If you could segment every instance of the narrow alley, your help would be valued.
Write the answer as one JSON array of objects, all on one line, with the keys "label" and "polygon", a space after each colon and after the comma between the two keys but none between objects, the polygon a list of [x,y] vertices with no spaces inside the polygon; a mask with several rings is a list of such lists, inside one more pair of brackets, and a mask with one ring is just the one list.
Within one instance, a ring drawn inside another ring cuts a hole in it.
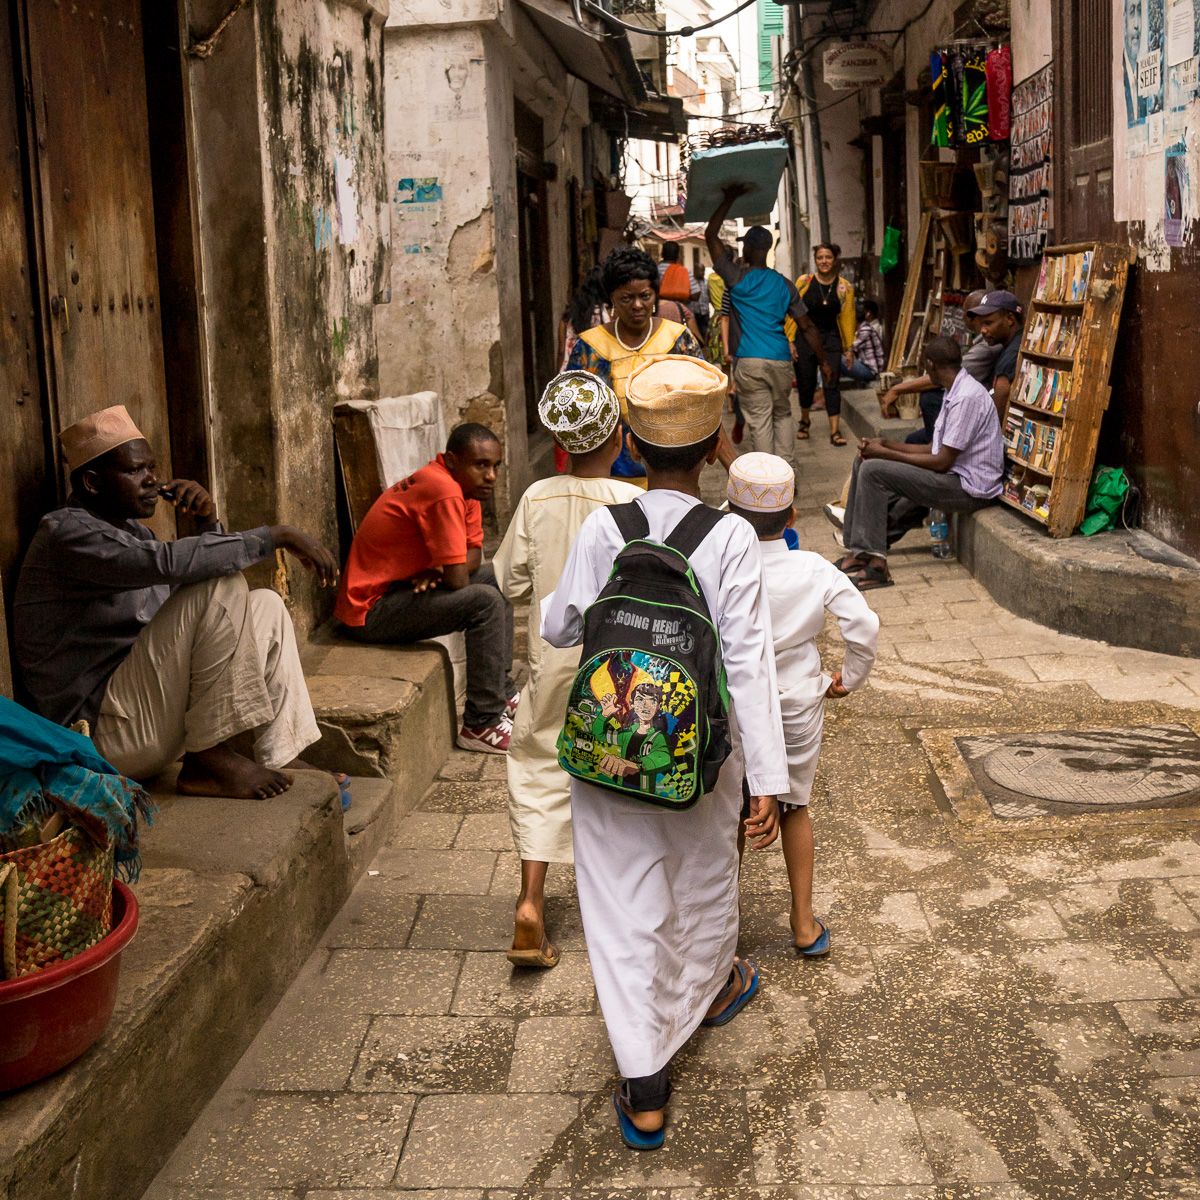
[{"label": "narrow alley", "polygon": [[[1010,833],[1001,819],[953,812],[962,782],[941,767],[951,736],[1144,725],[1200,726],[1200,669],[1195,662],[1056,635],[1002,611],[958,564],[931,559],[926,533],[915,531],[898,548],[895,588],[871,596],[882,618],[880,661],[867,689],[831,707],[814,804],[817,912],[830,924],[834,950],[826,961],[801,961],[789,944],[787,882],[777,845],[745,859],[740,952],[762,967],[763,995],[730,1027],[700,1031],[674,1063],[676,1091],[662,1153],[641,1156],[620,1145],[610,1108],[615,1069],[592,986],[570,871],[551,868],[547,923],[564,956],[550,972],[515,971],[505,960],[518,872],[507,823],[503,760],[456,751],[376,859],[251,1048],[163,1169],[144,1200],[361,1200],[399,1193],[419,1200],[658,1200],[1092,1200],[1181,1200],[1200,1191],[1200,855],[1195,808],[1027,823]],[[833,546],[820,506],[839,485],[847,454],[815,441],[797,451],[799,529],[804,545],[826,552]],[[724,473],[712,468],[704,482],[717,500]],[[823,657],[838,661],[837,634],[825,635]]]}]

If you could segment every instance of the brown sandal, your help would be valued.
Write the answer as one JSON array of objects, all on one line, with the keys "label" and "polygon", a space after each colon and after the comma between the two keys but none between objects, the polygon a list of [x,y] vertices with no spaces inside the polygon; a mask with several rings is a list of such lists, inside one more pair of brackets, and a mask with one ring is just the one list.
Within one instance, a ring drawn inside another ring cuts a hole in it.
[{"label": "brown sandal", "polygon": [[797,439],[802,440],[806,440],[810,438],[810,433],[811,419],[803,419],[798,422],[797,435]]},{"label": "brown sandal", "polygon": [[520,949],[510,948],[506,956],[507,960],[515,966],[537,968],[553,968],[560,961],[560,952],[543,933],[540,949]]},{"label": "brown sandal", "polygon": [[838,432],[833,432],[830,436],[830,444],[836,446],[843,446],[847,445],[847,440]]}]

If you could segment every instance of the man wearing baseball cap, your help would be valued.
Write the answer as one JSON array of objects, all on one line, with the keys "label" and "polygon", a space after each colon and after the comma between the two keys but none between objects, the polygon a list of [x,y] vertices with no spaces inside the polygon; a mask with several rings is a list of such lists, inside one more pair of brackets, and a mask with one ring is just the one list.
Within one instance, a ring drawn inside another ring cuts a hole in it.
[{"label": "man wearing baseball cap", "polygon": [[995,364],[992,385],[992,392],[999,416],[1003,420],[1016,370],[1016,365],[1022,334],[1022,309],[1015,295],[1005,290],[986,293],[981,302],[969,310],[967,315],[980,319],[980,330],[989,345],[1002,347]]},{"label": "man wearing baseball cap", "polygon": [[[66,504],[43,517],[21,567],[14,605],[15,648],[25,684],[42,716],[64,725],[85,719],[97,749],[120,773],[144,781],[183,757],[177,789],[192,794],[261,800],[288,790],[294,779],[279,768],[306,766],[296,756],[320,738],[304,679],[291,620],[278,593],[267,589],[249,590],[241,570],[286,549],[329,586],[337,581],[337,559],[316,539],[291,526],[269,526],[228,534],[217,519],[213,500],[199,483],[179,478],[160,485],[154,451],[122,404],[88,416],[59,434],[73,488]],[[142,523],[153,516],[161,496],[194,519],[199,534],[163,543]],[[254,760],[243,755],[230,744],[237,734],[254,733]]]},{"label": "man wearing baseball cap", "polygon": [[793,282],[767,266],[767,256],[773,245],[772,233],[762,226],[752,226],[743,237],[743,260],[735,261],[720,238],[720,228],[735,200],[749,189],[743,185],[731,185],[707,226],[705,237],[715,271],[726,284],[725,298],[730,312],[730,357],[734,382],[748,432],[748,450],[775,454],[791,462],[796,438],[791,405],[795,348],[785,334],[785,320],[790,315],[827,376],[832,374],[819,335]]}]

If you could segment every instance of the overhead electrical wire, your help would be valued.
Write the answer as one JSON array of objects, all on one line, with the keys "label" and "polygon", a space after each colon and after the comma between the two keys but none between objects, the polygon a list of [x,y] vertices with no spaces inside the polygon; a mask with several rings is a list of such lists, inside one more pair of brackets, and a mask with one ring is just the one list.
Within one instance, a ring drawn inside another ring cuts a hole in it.
[{"label": "overhead electrical wire", "polygon": [[625,22],[590,0],[572,0],[577,23],[583,28],[579,13],[581,7],[605,22],[619,27],[627,31],[653,37],[689,37],[720,24],[755,4],[759,0],[745,0],[729,12],[706,23],[695,26],[686,26],[673,30],[659,30]]}]

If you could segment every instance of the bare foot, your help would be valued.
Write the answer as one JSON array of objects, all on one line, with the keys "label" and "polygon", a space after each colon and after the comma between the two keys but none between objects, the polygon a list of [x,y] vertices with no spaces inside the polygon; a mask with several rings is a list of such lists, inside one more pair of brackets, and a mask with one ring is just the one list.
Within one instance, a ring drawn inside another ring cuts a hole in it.
[{"label": "bare foot", "polygon": [[629,1118],[636,1128],[643,1132],[650,1133],[655,1132],[662,1128],[665,1118],[665,1109],[637,1112],[631,1111],[622,1099],[621,1104],[623,1113]]},{"label": "bare foot", "polygon": [[823,931],[820,925],[810,913],[806,919],[799,919],[794,912],[790,918],[790,922],[794,937],[794,942],[797,948],[802,949],[810,946],[822,936]]},{"label": "bare foot", "polygon": [[[730,980],[712,1003],[706,1013],[705,1020],[716,1017],[743,992],[752,986],[755,976],[755,971],[753,967],[748,967],[744,982],[741,974],[735,966]],[[736,956],[733,964],[741,962]]]},{"label": "bare foot", "polygon": [[526,901],[517,905],[514,924],[514,935],[512,950],[532,950],[541,948],[545,934],[543,914],[533,902]]},{"label": "bare foot", "polygon": [[181,794],[246,799],[264,799],[281,794],[292,786],[293,780],[291,776],[263,766],[231,749],[227,744],[223,743],[204,751],[185,754],[176,787]]}]

